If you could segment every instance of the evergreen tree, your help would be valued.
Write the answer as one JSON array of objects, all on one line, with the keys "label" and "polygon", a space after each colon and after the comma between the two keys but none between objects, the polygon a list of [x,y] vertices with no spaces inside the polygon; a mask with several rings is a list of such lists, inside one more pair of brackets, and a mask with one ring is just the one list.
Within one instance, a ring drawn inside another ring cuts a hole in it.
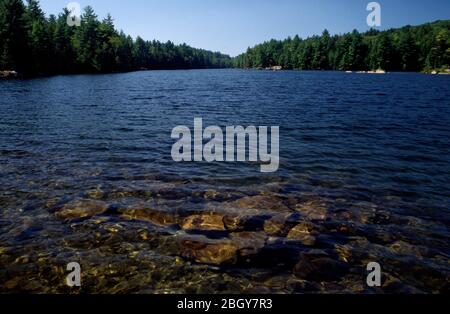
[{"label": "evergreen tree", "polygon": [[382,69],[390,71],[416,71],[436,69],[450,66],[450,21],[437,21],[437,22],[414,27],[408,26],[401,28],[381,32],[377,30],[372,29],[362,34],[355,30],[347,34],[331,36],[326,29],[321,36],[315,36],[302,40],[298,36],[281,41],[272,40],[248,49],[247,52],[235,58],[235,66],[240,67],[260,68],[275,65],[281,65],[286,69],[317,70],[371,70]]},{"label": "evergreen tree", "polygon": [[100,49],[98,31],[99,23],[92,7],[88,6],[84,9],[84,13],[81,18],[81,26],[76,28],[72,42],[77,55],[77,66],[84,72],[95,72],[101,70],[101,64],[99,64],[98,55]]},{"label": "evergreen tree", "polygon": [[11,70],[24,71],[27,69],[29,62],[28,53],[27,30],[25,18],[25,8],[23,2],[20,0],[0,0],[0,69]]},{"label": "evergreen tree", "polygon": [[31,63],[28,72],[35,73],[43,73],[51,71],[51,64],[53,53],[52,54],[53,48],[52,35],[50,31],[50,22],[46,19],[44,14],[40,7],[39,2],[35,0],[27,0],[27,7],[24,16],[28,33],[27,35],[31,53]]},{"label": "evergreen tree", "polygon": [[318,70],[367,70],[381,68],[387,70],[412,71],[438,69],[450,66],[450,21],[439,21],[414,27],[408,26],[381,32],[373,29],[362,34],[355,30],[351,33],[331,36],[326,29],[321,36],[315,36],[303,40],[298,36],[281,41],[273,39],[249,49],[243,54],[233,59],[220,53],[193,48],[185,44],[177,45],[171,42],[147,41],[139,37],[134,40],[129,36],[115,29],[113,18],[109,15],[100,22],[91,7],[85,8],[80,27],[70,27],[67,23],[68,12],[65,8],[58,17],[52,16],[46,17],[37,0],[26,0],[26,5],[20,0],[0,0],[0,70],[15,70],[29,75],[44,74],[129,71],[143,69],[175,69],[236,67],[253,68],[262,68],[280,65],[287,69]]}]

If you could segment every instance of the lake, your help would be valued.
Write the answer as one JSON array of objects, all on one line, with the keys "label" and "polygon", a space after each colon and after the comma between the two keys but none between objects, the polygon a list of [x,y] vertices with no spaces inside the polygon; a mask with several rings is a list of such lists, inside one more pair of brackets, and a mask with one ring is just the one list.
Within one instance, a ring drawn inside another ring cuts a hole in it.
[{"label": "lake", "polygon": [[[190,71],[152,71],[104,75],[79,75],[21,80],[0,81],[0,292],[63,293],[73,291],[66,285],[67,263],[78,262],[82,269],[82,286],[78,291],[86,293],[299,293],[448,292],[450,273],[450,184],[450,77],[405,73],[378,75],[332,72],[317,72],[229,70],[194,70]],[[177,163],[171,158],[171,130],[178,125],[192,126],[195,117],[203,119],[203,125],[280,126],[280,166],[278,172],[263,174],[258,163],[201,162]],[[368,287],[366,264],[378,262],[382,268],[383,288]]]}]

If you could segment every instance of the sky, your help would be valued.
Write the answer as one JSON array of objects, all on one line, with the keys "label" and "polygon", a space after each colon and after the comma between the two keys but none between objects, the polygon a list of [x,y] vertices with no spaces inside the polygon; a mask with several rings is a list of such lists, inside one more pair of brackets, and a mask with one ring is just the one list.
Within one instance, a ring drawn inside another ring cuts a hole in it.
[{"label": "sky", "polygon": [[[108,12],[114,17],[116,28],[134,37],[139,36],[147,40],[173,41],[177,44],[186,43],[194,47],[223,52],[235,56],[243,52],[248,48],[273,38],[282,39],[298,34],[302,38],[322,33],[325,28],[332,34],[348,33],[354,29],[361,31],[369,30],[366,20],[369,13],[366,9],[370,0],[125,0],[76,0],[83,7],[91,4],[99,18],[104,18]],[[441,19],[450,19],[450,0],[378,0],[381,6],[382,22],[380,30],[407,25],[416,25]],[[48,14],[58,14],[71,0],[40,0],[41,7]]]}]

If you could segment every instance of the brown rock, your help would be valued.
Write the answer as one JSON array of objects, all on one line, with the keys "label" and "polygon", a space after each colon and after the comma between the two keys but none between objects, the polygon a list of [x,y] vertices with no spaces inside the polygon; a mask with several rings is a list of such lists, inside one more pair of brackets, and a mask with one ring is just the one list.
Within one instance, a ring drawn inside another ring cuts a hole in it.
[{"label": "brown rock", "polygon": [[296,204],[296,210],[300,212],[312,220],[324,220],[327,218],[328,212],[327,206],[324,202],[318,201],[309,201],[305,203]]},{"label": "brown rock", "polygon": [[218,214],[209,214],[207,215],[194,215],[186,218],[183,222],[181,226],[183,230],[195,230],[216,231],[226,231],[225,226],[223,221],[225,216]]},{"label": "brown rock", "polygon": [[387,279],[383,282],[382,286],[382,290],[387,293],[404,294],[412,295],[413,294],[422,294],[426,293],[412,286],[406,284],[400,281],[399,279],[389,275],[387,275]]},{"label": "brown rock", "polygon": [[280,236],[285,237],[293,227],[295,227],[301,220],[301,215],[297,213],[293,214],[279,214],[272,217],[264,222],[264,231],[268,234],[274,236]]},{"label": "brown rock", "polygon": [[240,258],[246,258],[258,254],[265,245],[267,237],[264,233],[254,232],[231,233],[230,238],[212,239],[202,235],[183,235],[178,240],[179,248],[183,257],[200,263],[216,265],[229,264],[234,264],[238,262]]},{"label": "brown rock", "polygon": [[339,257],[340,260],[345,262],[349,262],[353,261],[353,259],[352,250],[350,246],[346,245],[335,244],[335,252]]},{"label": "brown rock", "polygon": [[395,253],[400,254],[419,256],[430,256],[430,251],[426,247],[413,245],[404,241],[399,240],[401,241],[397,241],[389,246],[389,249]]},{"label": "brown rock", "polygon": [[98,200],[103,198],[104,196],[104,192],[99,188],[95,189],[93,189],[86,192],[87,197],[88,197],[92,199],[96,199]]},{"label": "brown rock", "polygon": [[344,275],[345,275],[349,268],[348,264],[337,260],[332,259],[328,257],[314,254],[308,254],[302,253],[300,256],[300,260],[294,268],[294,273],[297,278],[308,280],[319,281],[329,281],[338,280]]},{"label": "brown rock", "polygon": [[179,244],[182,257],[193,260],[199,263],[218,265],[230,263],[232,264],[236,262],[238,257],[237,253],[239,248],[231,239],[210,239],[201,235],[196,235],[194,236],[186,236],[179,239]]},{"label": "brown rock", "polygon": [[313,236],[318,234],[318,232],[314,230],[314,225],[310,223],[305,222],[298,225],[292,229],[290,231],[286,237],[290,240],[298,241],[307,246],[314,246],[316,241],[316,237],[315,236]]},{"label": "brown rock", "polygon": [[256,255],[265,245],[267,240],[267,235],[263,233],[259,232],[240,232],[238,233],[232,233],[230,236],[234,244],[238,247],[239,251],[239,256],[244,257],[252,255]]},{"label": "brown rock", "polygon": [[281,211],[291,211],[285,204],[282,198],[277,196],[263,195],[259,195],[255,196],[251,196],[242,198],[232,203],[238,208],[255,209],[263,210],[280,212]]},{"label": "brown rock", "polygon": [[177,214],[173,212],[168,210],[158,209],[152,208],[143,204],[134,205],[129,207],[122,212],[123,217],[129,219],[148,221],[158,225],[165,226],[176,224],[180,222],[181,218]]},{"label": "brown rock", "polygon": [[107,211],[109,206],[105,202],[83,199],[81,199],[67,204],[56,213],[56,216],[60,219],[75,219],[91,217],[101,214]]},{"label": "brown rock", "polygon": [[264,222],[271,217],[268,215],[253,215],[249,214],[249,215],[230,214],[225,216],[223,221],[225,226],[227,230],[231,232],[244,231],[259,231],[264,229]]},{"label": "brown rock", "polygon": [[277,235],[281,236],[284,233],[286,233],[285,223],[286,221],[286,215],[278,215],[269,219],[264,222],[264,230],[267,234],[272,235]]}]

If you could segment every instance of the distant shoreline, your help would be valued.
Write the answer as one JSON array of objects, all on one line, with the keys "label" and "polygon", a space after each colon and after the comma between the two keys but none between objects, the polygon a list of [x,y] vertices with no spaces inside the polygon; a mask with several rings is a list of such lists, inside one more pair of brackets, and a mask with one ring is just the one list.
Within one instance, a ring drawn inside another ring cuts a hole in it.
[{"label": "distant shoreline", "polygon": [[13,71],[0,71],[0,81],[9,80],[24,80],[42,78],[47,78],[59,76],[91,75],[106,75],[121,74],[141,72],[149,72],[172,71],[186,71],[209,70],[239,70],[244,71],[267,72],[338,72],[348,74],[366,74],[379,75],[397,73],[404,73],[430,75],[430,76],[439,75],[450,75],[450,70],[433,73],[428,72],[408,71],[396,71],[377,73],[374,71],[354,71],[332,70],[311,70],[291,69],[269,70],[271,69],[242,68],[238,68],[202,68],[180,69],[157,69],[135,70],[127,71],[105,72],[98,72],[92,73],[88,72],[53,74],[30,75],[26,75]]}]

